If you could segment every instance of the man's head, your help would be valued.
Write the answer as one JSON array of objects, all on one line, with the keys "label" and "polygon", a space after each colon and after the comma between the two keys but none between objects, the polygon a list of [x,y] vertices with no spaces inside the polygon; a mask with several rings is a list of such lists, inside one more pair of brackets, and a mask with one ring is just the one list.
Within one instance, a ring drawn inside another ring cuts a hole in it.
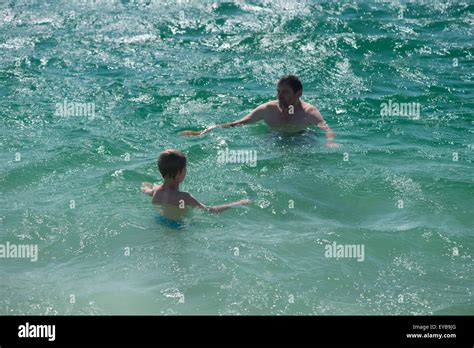
[{"label": "man's head", "polygon": [[278,101],[281,107],[287,108],[291,105],[296,106],[298,101],[302,94],[303,87],[301,82],[296,76],[292,75],[284,75],[279,81],[277,87],[277,91]]},{"label": "man's head", "polygon": [[172,149],[168,149],[160,153],[157,163],[160,172],[164,179],[176,179],[179,183],[183,181],[186,174],[186,156],[181,152],[177,150]]}]

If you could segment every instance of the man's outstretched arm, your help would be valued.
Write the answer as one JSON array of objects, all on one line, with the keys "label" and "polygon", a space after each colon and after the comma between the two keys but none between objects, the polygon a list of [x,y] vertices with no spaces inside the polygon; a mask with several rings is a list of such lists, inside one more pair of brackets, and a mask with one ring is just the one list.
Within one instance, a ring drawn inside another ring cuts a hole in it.
[{"label": "man's outstretched arm", "polygon": [[339,146],[338,144],[334,142],[335,134],[325,121],[317,108],[313,107],[314,108],[311,108],[310,112],[313,117],[313,121],[315,125],[316,125],[321,129],[325,131],[326,135],[326,146],[328,147],[335,148]]},{"label": "man's outstretched arm", "polygon": [[242,119],[222,124],[212,126],[204,130],[200,131],[182,131],[178,133],[181,135],[201,135],[211,131],[216,128],[223,128],[232,127],[240,125],[249,124],[257,122],[263,119],[266,111],[265,111],[267,107],[267,103],[261,105],[256,108],[250,113],[242,118]]}]

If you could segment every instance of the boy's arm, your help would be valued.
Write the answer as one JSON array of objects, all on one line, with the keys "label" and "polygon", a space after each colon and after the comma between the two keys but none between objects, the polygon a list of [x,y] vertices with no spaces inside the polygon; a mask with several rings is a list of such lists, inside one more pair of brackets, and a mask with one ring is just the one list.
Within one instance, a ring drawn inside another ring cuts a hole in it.
[{"label": "boy's arm", "polygon": [[249,204],[253,202],[250,200],[245,199],[243,200],[242,200],[226,204],[215,206],[210,206],[206,207],[208,211],[215,213],[218,213],[227,209],[233,206],[240,205]]},{"label": "boy's arm", "polygon": [[252,201],[248,200],[242,200],[235,202],[230,203],[216,206],[206,206],[200,202],[195,198],[192,195],[188,194],[186,199],[185,202],[186,205],[195,207],[209,211],[209,212],[218,213],[227,209],[233,206],[252,203]]},{"label": "boy's arm", "polygon": [[178,133],[181,135],[201,135],[211,131],[216,128],[222,128],[233,127],[239,125],[249,124],[257,122],[263,119],[265,115],[268,102],[261,105],[256,108],[250,113],[245,116],[239,120],[234,121],[209,127],[207,129],[200,131],[184,131]]},{"label": "boy's arm", "polygon": [[326,146],[328,147],[335,148],[339,146],[338,144],[334,142],[335,134],[325,121],[317,108],[313,107],[309,110],[309,112],[312,117],[312,123],[316,125],[321,129],[325,131],[326,135],[326,141],[327,139]]}]

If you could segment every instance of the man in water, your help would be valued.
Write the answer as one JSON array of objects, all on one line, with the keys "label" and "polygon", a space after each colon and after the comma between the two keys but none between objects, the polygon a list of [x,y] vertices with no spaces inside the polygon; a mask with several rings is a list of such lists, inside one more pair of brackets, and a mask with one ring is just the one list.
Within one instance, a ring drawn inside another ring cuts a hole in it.
[{"label": "man in water", "polygon": [[267,125],[273,129],[287,133],[296,133],[301,132],[313,125],[317,126],[326,132],[326,146],[333,148],[339,146],[334,141],[335,134],[327,124],[317,108],[299,99],[302,94],[302,83],[296,76],[290,75],[286,75],[279,80],[277,87],[278,101],[270,101],[259,106],[250,113],[239,120],[218,125],[213,126],[201,131],[183,131],[178,134],[185,135],[202,135],[216,128],[224,128],[253,123],[264,120]]}]

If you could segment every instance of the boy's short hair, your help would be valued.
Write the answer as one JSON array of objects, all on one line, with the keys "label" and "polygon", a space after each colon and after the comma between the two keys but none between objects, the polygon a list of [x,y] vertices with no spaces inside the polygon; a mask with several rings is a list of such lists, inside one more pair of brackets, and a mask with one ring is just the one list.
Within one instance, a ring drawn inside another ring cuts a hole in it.
[{"label": "boy's short hair", "polygon": [[186,167],[186,155],[179,151],[174,149],[169,149],[160,153],[157,163],[158,168],[163,178],[167,177],[171,178],[175,178],[178,173]]},{"label": "boy's short hair", "polygon": [[303,88],[302,84],[298,77],[297,77],[293,75],[285,75],[279,80],[278,85],[284,83],[288,84],[292,89],[294,93],[298,93],[296,92],[301,91],[302,93]]}]

